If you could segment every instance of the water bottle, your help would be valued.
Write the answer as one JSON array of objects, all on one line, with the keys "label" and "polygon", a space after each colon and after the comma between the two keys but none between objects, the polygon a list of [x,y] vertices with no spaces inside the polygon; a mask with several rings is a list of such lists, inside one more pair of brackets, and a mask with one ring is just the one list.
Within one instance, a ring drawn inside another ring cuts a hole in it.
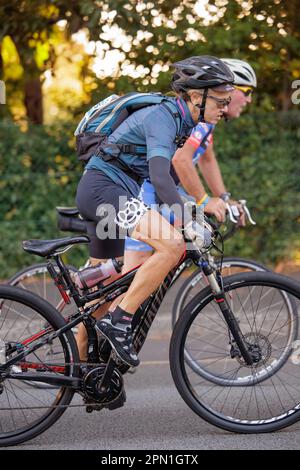
[{"label": "water bottle", "polygon": [[80,289],[88,289],[95,286],[102,281],[120,273],[123,263],[113,258],[107,261],[107,262],[78,271],[72,276],[75,283]]},{"label": "water bottle", "polygon": [[0,340],[0,365],[6,363],[6,347],[5,343],[1,338]]}]

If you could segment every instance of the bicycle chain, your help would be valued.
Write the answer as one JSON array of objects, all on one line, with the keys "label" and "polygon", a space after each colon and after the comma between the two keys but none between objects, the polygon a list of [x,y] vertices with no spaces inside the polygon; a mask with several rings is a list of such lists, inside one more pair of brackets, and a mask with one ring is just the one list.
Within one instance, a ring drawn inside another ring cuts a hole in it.
[{"label": "bicycle chain", "polygon": [[[111,405],[119,399],[121,392],[118,396],[108,403],[104,404],[97,402],[91,402],[80,404],[57,405],[43,406],[22,407],[14,408],[0,408],[0,411],[20,411],[40,409],[46,409],[67,408],[76,408],[83,407],[87,408],[89,406],[93,407],[93,406],[97,407],[102,406],[101,409],[106,408]],[[82,366],[85,364],[81,362],[79,363],[64,363],[65,366]],[[74,393],[78,393],[83,399],[89,398],[82,392],[77,391]],[[100,363],[85,363],[89,366],[94,367],[98,367]],[[74,378],[79,378],[78,376]],[[58,391],[60,388],[58,386]],[[97,410],[100,411],[102,410]]]}]

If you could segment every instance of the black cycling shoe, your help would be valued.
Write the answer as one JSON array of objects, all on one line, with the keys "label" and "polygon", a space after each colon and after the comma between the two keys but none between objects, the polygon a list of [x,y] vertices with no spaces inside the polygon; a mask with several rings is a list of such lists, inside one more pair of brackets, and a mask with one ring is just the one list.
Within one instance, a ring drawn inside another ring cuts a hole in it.
[{"label": "black cycling shoe", "polygon": [[132,367],[137,367],[140,362],[132,344],[132,337],[130,328],[119,324],[113,326],[112,320],[110,315],[106,315],[96,323],[96,327],[108,340],[120,359],[128,365]]}]

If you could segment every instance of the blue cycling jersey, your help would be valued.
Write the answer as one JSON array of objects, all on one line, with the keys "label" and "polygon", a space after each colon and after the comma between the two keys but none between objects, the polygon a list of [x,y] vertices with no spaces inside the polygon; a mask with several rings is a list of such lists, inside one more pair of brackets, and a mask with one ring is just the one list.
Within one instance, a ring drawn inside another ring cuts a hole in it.
[{"label": "blue cycling jersey", "polygon": [[[190,136],[187,141],[196,148],[193,158],[193,164],[196,165],[201,157],[205,152],[209,144],[211,144],[213,140],[213,132],[215,125],[209,124],[199,123],[192,131]],[[148,179],[144,181],[141,190],[140,195],[144,202],[154,208],[158,208],[158,201],[156,196],[155,189]],[[138,241],[132,238],[127,237],[125,243],[125,250],[138,251],[151,251],[153,250],[151,246],[143,242]],[[174,223],[174,215],[165,209],[160,212],[170,223]],[[184,190],[179,184],[178,187],[178,191],[183,197],[189,198],[188,194]]]},{"label": "blue cycling jersey", "polygon": [[[184,100],[180,99],[172,98],[177,109],[181,117],[181,130],[178,132],[175,120],[169,111],[161,104],[145,107],[133,113],[124,121],[117,128],[108,138],[108,143],[142,145],[147,147],[147,155],[120,154],[117,158],[122,161],[133,171],[143,179],[149,178],[149,174],[148,161],[154,157],[161,157],[171,160],[176,150],[175,136],[183,137],[190,134],[194,126],[194,124],[188,107]],[[116,183],[122,186],[125,190],[130,192],[135,197],[137,197],[141,187],[127,175],[119,169],[113,166],[96,156],[92,156],[85,169],[97,169],[102,171]]]}]

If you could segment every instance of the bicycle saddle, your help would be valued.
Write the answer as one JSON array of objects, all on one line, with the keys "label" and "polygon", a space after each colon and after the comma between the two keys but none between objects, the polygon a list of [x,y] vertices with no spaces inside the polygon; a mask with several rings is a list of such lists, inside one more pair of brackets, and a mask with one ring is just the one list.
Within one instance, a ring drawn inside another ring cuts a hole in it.
[{"label": "bicycle saddle", "polygon": [[29,253],[44,257],[54,254],[56,254],[56,251],[61,248],[70,247],[75,244],[84,243],[89,243],[90,241],[89,237],[85,236],[80,236],[76,237],[68,237],[59,239],[45,240],[40,240],[36,239],[23,241],[22,245],[24,250]]},{"label": "bicycle saddle", "polygon": [[78,211],[77,207],[63,207],[57,206],[59,207],[56,207],[57,212],[62,215],[69,216],[78,216],[79,214],[79,209]]}]

